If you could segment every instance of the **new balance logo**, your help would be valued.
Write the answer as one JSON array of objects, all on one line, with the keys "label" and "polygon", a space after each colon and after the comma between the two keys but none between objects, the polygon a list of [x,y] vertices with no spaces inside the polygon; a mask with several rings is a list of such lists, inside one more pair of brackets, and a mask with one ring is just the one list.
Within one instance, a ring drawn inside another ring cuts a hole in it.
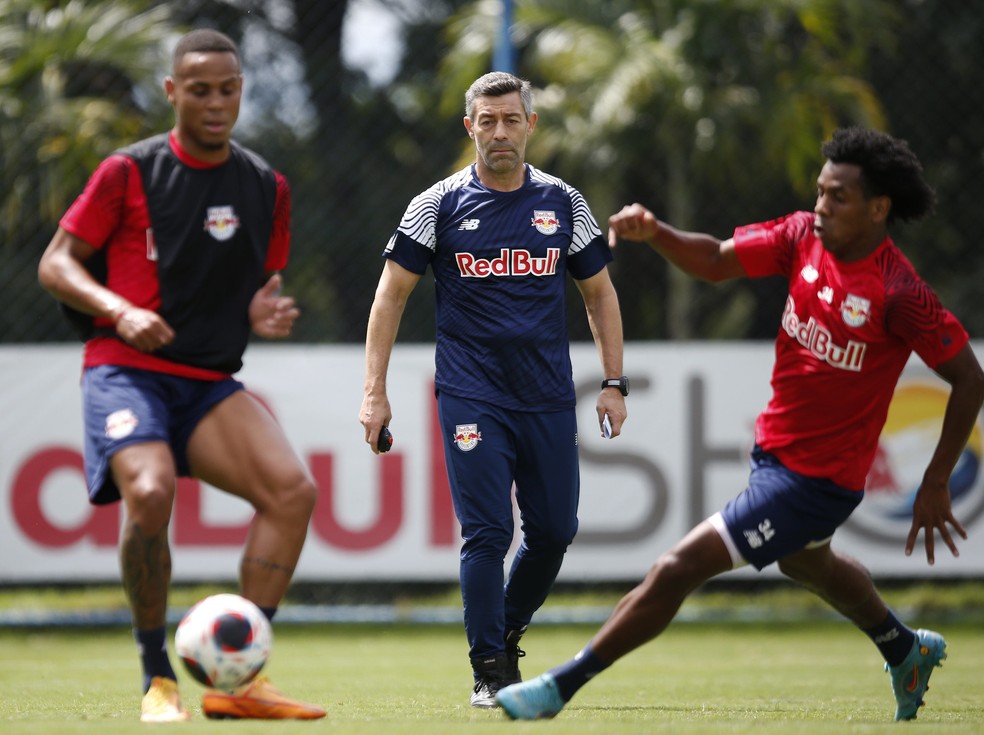
[{"label": "new balance logo", "polygon": [[900,633],[897,627],[882,635],[876,636],[874,639],[874,643],[879,644],[885,643],[894,640],[898,638]]},{"label": "new balance logo", "polygon": [[480,220],[476,218],[474,219],[466,219],[461,222],[458,229],[459,230],[473,231],[478,229]]},{"label": "new balance logo", "polygon": [[758,524],[757,529],[745,529],[743,533],[749,546],[753,549],[758,549],[771,539],[776,533],[769,518]]}]

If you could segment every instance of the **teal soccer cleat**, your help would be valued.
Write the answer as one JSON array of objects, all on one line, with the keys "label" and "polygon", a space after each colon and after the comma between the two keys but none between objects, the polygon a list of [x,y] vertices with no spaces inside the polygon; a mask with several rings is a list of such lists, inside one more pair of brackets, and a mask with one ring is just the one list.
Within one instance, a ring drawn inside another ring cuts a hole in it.
[{"label": "teal soccer cleat", "polygon": [[914,720],[920,707],[924,705],[923,696],[928,688],[929,679],[934,667],[942,667],[942,662],[946,657],[946,643],[942,636],[932,631],[921,629],[916,631],[916,639],[910,652],[903,662],[897,666],[891,667],[886,663],[885,670],[890,672],[893,690],[897,703],[895,720]]},{"label": "teal soccer cleat", "polygon": [[516,720],[533,720],[553,717],[561,711],[565,704],[559,693],[555,679],[551,674],[545,673],[529,681],[510,685],[500,690],[496,695],[496,701],[510,718]]}]

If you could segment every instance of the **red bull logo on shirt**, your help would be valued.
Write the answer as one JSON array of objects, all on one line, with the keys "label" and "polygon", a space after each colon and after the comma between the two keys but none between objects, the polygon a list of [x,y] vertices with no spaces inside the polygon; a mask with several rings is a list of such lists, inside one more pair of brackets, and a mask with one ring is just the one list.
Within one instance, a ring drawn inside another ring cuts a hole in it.
[{"label": "red bull logo on shirt", "polygon": [[228,240],[234,236],[240,225],[240,221],[232,206],[221,206],[217,207],[208,207],[206,215],[205,228],[212,237],[219,241],[224,241]]},{"label": "red bull logo on shirt", "polygon": [[464,452],[468,452],[474,449],[481,440],[481,433],[478,431],[477,424],[466,424],[464,425],[456,425],[455,432],[453,436],[453,440],[459,449]]},{"label": "red bull logo on shirt", "polygon": [[457,253],[455,257],[461,276],[467,278],[485,278],[491,276],[533,276],[538,277],[555,275],[560,256],[560,248],[548,248],[546,256],[542,257],[533,256],[528,250],[501,248],[499,257],[490,259],[477,258],[474,254],[466,252]]},{"label": "red bull logo on shirt", "polygon": [[554,211],[540,210],[534,210],[534,215],[532,219],[532,223],[539,232],[545,235],[551,235],[558,231],[559,225],[559,220],[557,219]]},{"label": "red bull logo on shirt", "polygon": [[844,322],[851,327],[859,327],[864,325],[868,318],[872,301],[849,293],[841,306],[841,310]]}]

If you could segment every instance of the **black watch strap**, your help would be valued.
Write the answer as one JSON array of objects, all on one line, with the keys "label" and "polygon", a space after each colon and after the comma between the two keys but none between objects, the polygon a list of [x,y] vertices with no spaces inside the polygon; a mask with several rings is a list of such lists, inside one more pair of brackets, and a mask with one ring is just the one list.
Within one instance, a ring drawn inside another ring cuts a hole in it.
[{"label": "black watch strap", "polygon": [[601,387],[602,389],[609,388],[617,388],[623,396],[627,396],[629,393],[629,380],[625,375],[618,378],[607,378],[602,381]]}]

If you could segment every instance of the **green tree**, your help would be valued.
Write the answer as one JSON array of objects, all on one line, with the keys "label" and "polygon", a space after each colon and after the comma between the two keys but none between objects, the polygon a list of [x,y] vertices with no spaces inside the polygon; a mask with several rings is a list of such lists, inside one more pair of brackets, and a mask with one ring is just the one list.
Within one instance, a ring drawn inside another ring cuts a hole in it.
[{"label": "green tree", "polygon": [[984,16],[984,0],[940,0],[928,3],[917,0],[900,0],[907,22],[897,30],[892,48],[887,53],[870,57],[868,76],[883,98],[892,133],[908,141],[925,165],[926,178],[938,192],[935,215],[897,230],[897,240],[922,274],[975,338],[984,337],[984,311],[978,307],[980,282],[984,274],[984,250],[977,244],[984,224],[984,127],[980,123],[984,108],[984,85],[979,84],[984,58],[980,19]]},{"label": "green tree", "polygon": [[[435,71],[447,49],[439,32],[447,17],[459,8],[462,0],[431,0],[425,4],[404,0],[381,0],[402,22],[406,45],[396,78],[386,87],[375,86],[362,74],[341,64],[341,35],[346,3],[325,3],[320,0],[291,0],[297,20],[292,37],[302,52],[306,80],[316,112],[316,131],[305,141],[305,151],[295,170],[294,254],[288,277],[303,291],[302,306],[306,314],[297,331],[300,339],[363,342],[374,291],[382,266],[381,253],[412,196],[449,172],[458,135],[464,135],[459,119],[441,119],[435,112],[440,89]],[[403,341],[432,341],[434,334],[432,293],[424,290],[409,303],[400,336]]]},{"label": "green tree", "polygon": [[36,284],[36,260],[65,208],[80,191],[88,175],[100,159],[156,122],[168,109],[154,88],[160,84],[162,39],[171,31],[166,7],[151,7],[147,2],[58,2],[38,0],[0,0],[0,245],[5,263],[0,285],[4,302],[0,312],[0,333],[16,339],[21,333],[70,335],[51,303],[40,312],[40,322],[22,319],[23,313],[39,314],[32,304],[42,298]]},{"label": "green tree", "polygon": [[38,0],[0,0],[0,128],[2,212],[3,241],[7,247],[16,247],[21,236],[35,229],[38,221],[55,222],[85,181],[85,176],[101,158],[154,122],[147,120],[148,112],[162,114],[166,106],[152,104],[162,95],[149,93],[151,87],[160,84],[162,39],[170,30],[167,9],[136,2],[45,2]]}]

